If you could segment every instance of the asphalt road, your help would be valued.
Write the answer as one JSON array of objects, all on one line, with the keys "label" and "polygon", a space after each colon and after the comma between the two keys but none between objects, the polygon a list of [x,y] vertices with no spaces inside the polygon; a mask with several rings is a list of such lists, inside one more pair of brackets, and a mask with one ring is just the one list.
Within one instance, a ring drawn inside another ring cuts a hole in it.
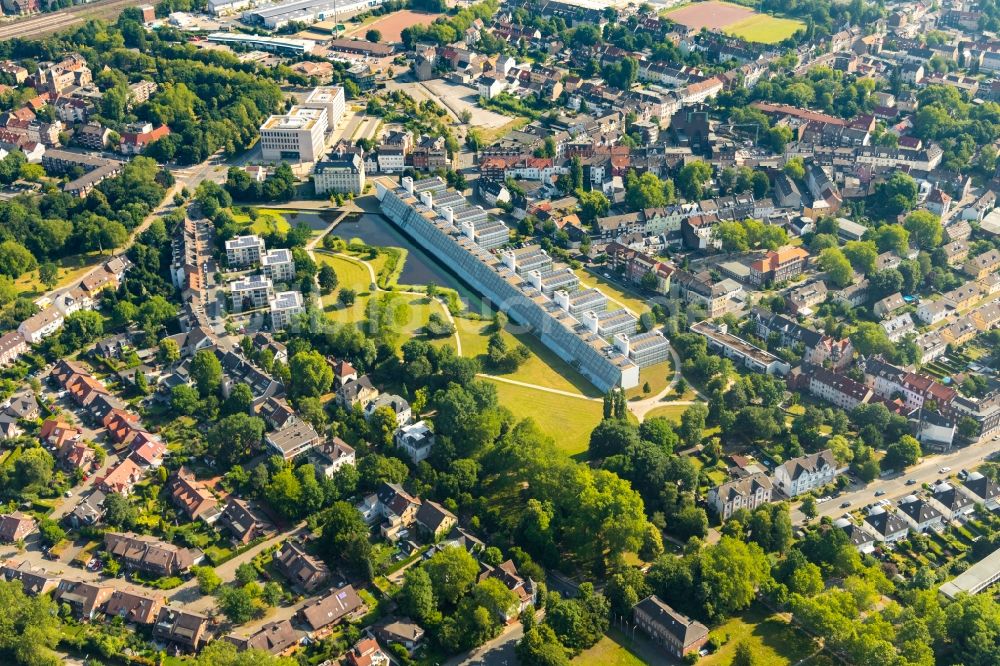
[{"label": "asphalt road", "polygon": [[[894,501],[920,488],[921,484],[929,484],[957,473],[962,469],[971,470],[991,455],[1000,451],[1000,436],[994,436],[948,454],[925,456],[922,461],[899,475],[889,478],[880,478],[862,487],[852,486],[850,490],[831,500],[817,505],[818,518],[825,516],[836,518],[851,510],[859,508],[884,498]],[[796,523],[803,523],[806,519],[799,509],[795,508],[792,512],[792,520]],[[952,471],[943,475],[939,470],[944,467],[950,467]],[[915,484],[907,486],[906,482],[910,479],[916,480]],[[884,496],[876,497],[876,491],[884,491]],[[840,506],[847,501],[851,503],[850,507]]]}]

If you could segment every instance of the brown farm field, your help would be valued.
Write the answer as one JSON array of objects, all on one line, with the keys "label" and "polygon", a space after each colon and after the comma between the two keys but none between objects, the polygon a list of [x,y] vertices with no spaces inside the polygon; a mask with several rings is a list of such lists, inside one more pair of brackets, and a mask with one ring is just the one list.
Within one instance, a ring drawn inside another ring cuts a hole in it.
[{"label": "brown farm field", "polygon": [[667,11],[667,16],[672,20],[694,30],[705,28],[712,30],[718,30],[752,17],[755,13],[753,9],[729,3],[710,0],[706,2],[699,2],[683,6],[675,10]]},{"label": "brown farm field", "polygon": [[374,29],[381,33],[383,42],[396,43],[400,41],[402,30],[413,25],[428,25],[443,14],[420,12],[409,10],[400,10],[348,31],[348,35],[362,36],[368,31]]}]

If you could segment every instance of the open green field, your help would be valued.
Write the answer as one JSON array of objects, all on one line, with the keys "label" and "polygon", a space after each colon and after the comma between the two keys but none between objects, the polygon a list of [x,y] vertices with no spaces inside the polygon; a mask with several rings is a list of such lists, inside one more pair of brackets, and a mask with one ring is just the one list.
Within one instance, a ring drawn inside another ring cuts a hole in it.
[{"label": "open green field", "polygon": [[[69,286],[82,278],[93,267],[110,258],[110,255],[103,255],[96,251],[83,254],[68,256],[56,261],[57,269],[57,283],[54,288],[58,289]],[[40,282],[38,269],[24,274],[13,282],[19,296],[32,298],[42,294],[48,289]]]},{"label": "open green field", "polygon": [[[513,380],[579,394],[590,397],[597,397],[601,395],[594,386],[577,371],[542,344],[540,340],[529,334],[515,334],[506,329],[503,334],[507,342],[512,345],[519,342],[527,347],[531,352],[529,358],[513,373],[497,375]],[[492,332],[491,322],[457,318],[456,327],[462,342],[462,356],[479,357],[484,362],[489,338]]]},{"label": "open green field", "polygon": [[737,644],[744,641],[748,642],[757,659],[756,663],[760,666],[787,666],[798,662],[813,654],[816,650],[812,640],[792,626],[782,616],[769,614],[764,608],[754,605],[741,616],[732,619],[711,631],[710,636],[729,639],[725,645],[716,652],[698,660],[698,664],[704,666],[727,666],[731,663]]},{"label": "open green field", "polygon": [[499,381],[492,381],[496,387],[500,403],[509,409],[518,419],[533,418],[543,432],[553,437],[558,448],[571,456],[587,451],[591,431],[603,418],[603,405],[601,401],[570,397]]},{"label": "open green field", "polygon": [[637,316],[651,309],[646,301],[637,293],[630,290],[625,290],[616,283],[595,275],[582,268],[573,271],[580,278],[582,286],[599,288],[609,299],[609,309],[615,309],[615,307],[624,307],[630,310]]},{"label": "open green field", "polygon": [[[642,368],[640,371],[639,382],[637,386],[626,390],[626,397],[630,400],[639,400],[657,395],[665,389],[673,375],[672,363],[669,361]],[[647,382],[650,386],[649,392],[644,392],[643,387]]]},{"label": "open green field", "polygon": [[618,631],[612,631],[611,635],[606,635],[595,645],[582,653],[572,660],[573,666],[641,666],[646,663],[642,658],[630,651],[627,640]]},{"label": "open green field", "polygon": [[688,409],[689,405],[663,405],[665,406],[655,408],[649,411],[645,416],[647,419],[655,417],[666,417],[680,423],[681,416],[686,409]]},{"label": "open green field", "polygon": [[253,221],[249,215],[241,213],[233,213],[234,221],[244,227],[244,231],[260,235],[265,235],[279,232],[284,233],[288,231],[291,227],[280,211],[274,209],[256,208],[257,218]]},{"label": "open green field", "polygon": [[799,30],[805,28],[805,24],[798,20],[771,16],[764,14],[758,14],[751,17],[725,27],[724,32],[733,36],[741,38],[747,41],[769,44],[776,44],[792,36]]}]

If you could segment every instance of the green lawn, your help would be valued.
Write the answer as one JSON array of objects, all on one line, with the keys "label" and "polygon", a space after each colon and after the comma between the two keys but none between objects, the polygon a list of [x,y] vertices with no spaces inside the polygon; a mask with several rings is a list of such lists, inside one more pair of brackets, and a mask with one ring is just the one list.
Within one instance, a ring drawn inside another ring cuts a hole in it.
[{"label": "green lawn", "polygon": [[624,307],[630,310],[637,316],[650,309],[648,302],[637,293],[630,290],[625,290],[616,283],[597,276],[581,267],[575,271],[583,286],[599,288],[609,299],[608,309],[614,309],[618,307]]},{"label": "green lawn", "polygon": [[[673,375],[673,368],[670,360],[662,363],[649,366],[640,370],[639,383],[636,387],[626,390],[626,397],[630,400],[636,399],[637,400],[650,397],[657,395],[665,389]],[[643,385],[648,382],[650,386],[650,390],[648,393],[643,390]]]},{"label": "green lawn", "polygon": [[[69,286],[81,279],[85,274],[96,265],[110,258],[110,255],[103,255],[95,251],[82,254],[69,256],[55,261],[57,268],[57,282],[54,288],[61,288]],[[13,282],[19,297],[32,298],[39,296],[49,288],[40,282],[38,269],[24,274]]]},{"label": "green lawn", "polygon": [[234,213],[233,216],[235,222],[245,227],[245,231],[256,234],[263,235],[279,232],[283,233],[288,231],[292,227],[281,213],[282,212],[272,209],[256,208],[257,216],[256,220],[251,220],[250,216],[246,214],[240,214]]},{"label": "green lawn", "polygon": [[748,642],[757,658],[756,663],[760,666],[788,666],[811,655],[815,650],[812,640],[789,624],[782,616],[770,614],[766,609],[755,605],[740,616],[732,619],[711,631],[710,635],[728,639],[725,645],[716,652],[700,659],[698,663],[702,666],[727,666],[731,663],[737,644],[744,641]]},{"label": "green lawn", "polygon": [[613,631],[611,635],[606,635],[595,645],[572,660],[574,666],[642,666],[646,662],[629,649],[627,640],[618,631]]},{"label": "green lawn", "polygon": [[535,389],[494,381],[497,391],[500,403],[509,409],[518,419],[533,418],[542,431],[554,438],[557,447],[569,455],[581,454],[587,450],[590,434],[603,417],[603,402],[569,397]]},{"label": "green lawn", "polygon": [[663,405],[665,406],[655,408],[646,414],[645,418],[662,417],[668,418],[680,423],[681,416],[685,410],[690,406],[686,405]]},{"label": "green lawn", "polygon": [[805,24],[795,19],[781,18],[762,14],[758,14],[728,26],[724,29],[726,33],[749,41],[770,44],[776,44],[794,35],[796,31],[805,28]]},{"label": "green lawn", "polygon": [[[497,375],[513,380],[593,397],[601,396],[598,390],[575,369],[560,358],[533,335],[528,334],[512,333],[508,330],[503,335],[509,344],[522,343],[532,352],[530,356],[515,372],[502,375]],[[484,357],[487,351],[488,340],[492,332],[491,322],[458,318],[455,323],[462,342],[462,355],[469,357]]]}]

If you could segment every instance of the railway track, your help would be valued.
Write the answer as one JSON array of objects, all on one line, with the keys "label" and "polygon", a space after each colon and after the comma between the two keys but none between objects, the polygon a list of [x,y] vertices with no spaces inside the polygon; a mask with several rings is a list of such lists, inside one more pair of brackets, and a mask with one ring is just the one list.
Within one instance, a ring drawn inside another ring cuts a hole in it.
[{"label": "railway track", "polygon": [[125,7],[143,5],[142,0],[99,0],[95,2],[55,12],[18,20],[12,23],[0,25],[0,40],[15,38],[25,38],[36,37],[57,32],[81,23],[90,18],[106,18],[110,16],[117,16]]}]

